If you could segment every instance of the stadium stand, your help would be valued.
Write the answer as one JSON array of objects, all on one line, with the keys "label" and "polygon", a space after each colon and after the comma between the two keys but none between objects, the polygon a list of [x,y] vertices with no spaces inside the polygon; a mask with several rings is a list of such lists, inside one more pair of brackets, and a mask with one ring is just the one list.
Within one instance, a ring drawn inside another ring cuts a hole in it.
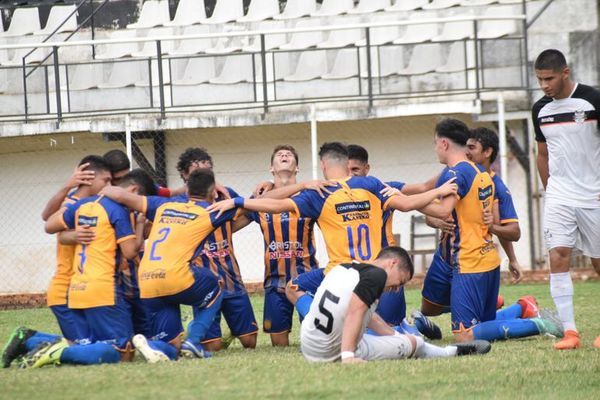
[{"label": "stadium stand", "polygon": [[[361,40],[363,35],[364,29],[345,29],[343,30],[338,30],[330,32],[327,40],[317,44],[317,48],[329,48],[344,47]],[[359,24],[361,21],[359,17],[347,17],[342,20],[338,18],[338,23],[345,25]]]},{"label": "stadium stand", "polygon": [[[156,42],[153,41],[143,42],[141,50],[130,53],[134,57],[155,57],[157,54],[157,49]],[[173,28],[169,27],[159,27],[157,28],[153,28],[148,30],[146,36],[151,37],[167,37],[173,35]],[[175,41],[171,40],[161,40],[161,54],[168,54],[175,49]]]},{"label": "stadium stand", "polygon": [[371,13],[382,10],[386,8],[391,6],[391,0],[361,0],[354,8],[348,11],[349,14],[364,14]]},{"label": "stadium stand", "polygon": [[274,16],[274,19],[291,19],[298,18],[310,15],[316,11],[316,0],[288,0],[286,4],[285,8],[281,14]]},{"label": "stadium stand", "polygon": [[441,45],[437,43],[431,43],[427,44],[416,44],[413,48],[408,65],[404,68],[400,69],[396,72],[400,75],[414,75],[423,74],[434,71],[437,68],[442,65],[442,58]]},{"label": "stadium stand", "polygon": [[290,75],[284,77],[284,81],[290,81],[294,82],[301,81],[307,81],[319,78],[320,77],[328,73],[326,51],[320,50],[312,50],[310,51],[305,51],[301,53],[293,73]]},{"label": "stadium stand", "polygon": [[[279,47],[285,44],[287,40],[286,34],[274,34],[270,35],[265,35],[265,50],[271,50]],[[264,21],[259,23],[256,27],[257,30],[276,30],[285,29],[285,21],[272,20],[270,21]],[[257,52],[261,51],[261,45],[260,36],[254,36],[252,39],[252,44],[249,44],[243,47],[242,51],[253,52]]]},{"label": "stadium stand", "polygon": [[168,4],[168,0],[148,0],[143,3],[137,22],[127,25],[127,29],[154,28],[152,27],[160,26],[166,23],[170,22],[170,18]]},{"label": "stadium stand", "polygon": [[237,19],[238,22],[255,22],[262,21],[266,19],[273,18],[280,14],[279,4],[279,0],[253,0],[250,4],[246,15]]},{"label": "stadium stand", "polygon": [[221,0],[216,3],[215,7],[211,16],[205,20],[202,21],[202,23],[209,24],[220,24],[234,21],[244,16],[243,9],[243,0]]},{"label": "stadium stand", "polygon": [[45,27],[41,30],[33,33],[37,35],[49,35],[56,30],[56,33],[71,32],[77,29],[77,21],[76,4],[70,5],[56,5],[51,8]]},{"label": "stadium stand", "polygon": [[[323,31],[318,31],[300,32],[292,33],[288,43],[279,46],[280,49],[285,50],[298,50],[310,48],[324,41],[324,36]],[[311,28],[320,26],[320,20],[313,18],[302,18],[296,23],[295,28]]]},{"label": "stadium stand", "polygon": [[316,11],[311,14],[311,16],[318,17],[329,16],[333,16],[343,14],[348,12],[354,8],[354,4],[353,0],[323,0],[320,8]]},{"label": "stadium stand", "polygon": [[184,26],[188,25],[199,24],[207,18],[206,13],[205,0],[180,0],[174,17],[172,21],[165,22],[163,26]]},{"label": "stadium stand", "polygon": [[420,8],[429,3],[429,0],[397,0],[394,5],[386,8],[385,11],[409,11],[416,10]]},{"label": "stadium stand", "polygon": [[[188,39],[180,40],[176,46],[168,51],[168,54],[175,56],[186,55],[191,55],[201,53],[208,49],[213,47],[212,39],[206,38],[199,39]],[[192,25],[183,27],[181,34],[185,35],[210,34],[210,27],[205,25]]]},{"label": "stadium stand", "polygon": [[[424,23],[426,24],[410,25],[408,26],[403,36],[393,41],[394,44],[402,44],[417,43],[426,42],[431,40],[438,35],[438,30],[439,28],[437,23]],[[420,14],[416,14],[408,18],[411,20],[420,20],[425,18]]]},{"label": "stadium stand", "polygon": [[426,10],[438,10],[452,7],[460,5],[461,1],[462,0],[434,0],[431,2],[423,5],[422,8]]},{"label": "stadium stand", "polygon": [[23,7],[21,8],[16,8],[12,15],[11,22],[7,30],[2,35],[6,37],[15,36],[15,37],[20,36],[30,35],[41,30],[39,14],[39,11],[37,7]]},{"label": "stadium stand", "polygon": [[209,82],[212,79],[216,77],[215,59],[212,57],[200,56],[202,57],[195,57],[188,59],[183,73],[177,80],[173,80],[172,84],[178,86],[185,86],[196,85]]}]

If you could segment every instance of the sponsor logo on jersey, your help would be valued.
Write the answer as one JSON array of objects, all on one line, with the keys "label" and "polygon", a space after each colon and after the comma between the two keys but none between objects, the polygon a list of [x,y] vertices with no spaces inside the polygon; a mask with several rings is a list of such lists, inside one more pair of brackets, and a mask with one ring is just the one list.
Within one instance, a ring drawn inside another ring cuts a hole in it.
[{"label": "sponsor logo on jersey", "polygon": [[479,188],[478,190],[479,200],[482,201],[486,200],[488,198],[492,195],[493,187],[494,186],[490,185],[483,188]]},{"label": "sponsor logo on jersey", "polygon": [[160,218],[159,223],[172,224],[186,224],[187,222],[195,220],[198,216],[197,214],[184,212],[172,209],[165,209],[162,213]]},{"label": "sponsor logo on jersey", "polygon": [[73,291],[85,291],[87,288],[87,282],[72,282],[70,285],[70,290]]},{"label": "sponsor logo on jersey", "polygon": [[93,217],[83,215],[79,215],[78,217],[77,224],[80,226],[84,226],[97,227],[98,217],[95,216]]},{"label": "sponsor logo on jersey", "polygon": [[335,208],[337,214],[353,213],[359,211],[371,211],[370,201],[366,200],[368,201],[352,202],[336,204]]},{"label": "sponsor logo on jersey", "polygon": [[302,249],[302,245],[300,242],[296,241],[287,241],[283,242],[277,241],[271,241],[268,247],[270,251],[287,250],[293,250]]},{"label": "sponsor logo on jersey", "polygon": [[141,274],[140,275],[140,280],[148,280],[161,279],[165,279],[166,277],[166,269],[160,268],[155,269],[150,271],[146,271]]},{"label": "sponsor logo on jersey", "polygon": [[540,118],[540,123],[553,123],[554,121],[554,117],[542,117],[544,118]]}]

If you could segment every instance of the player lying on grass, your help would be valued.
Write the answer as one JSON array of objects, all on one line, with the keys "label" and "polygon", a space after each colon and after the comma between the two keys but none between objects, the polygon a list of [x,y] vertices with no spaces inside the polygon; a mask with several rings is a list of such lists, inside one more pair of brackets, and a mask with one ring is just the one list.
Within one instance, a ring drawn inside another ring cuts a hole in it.
[{"label": "player lying on grass", "polygon": [[[384,290],[400,287],[412,278],[415,269],[407,252],[399,247],[386,247],[378,254],[376,259],[368,263],[346,263],[335,266],[325,277],[318,289],[311,307],[302,324],[301,331],[301,350],[306,360],[318,362],[328,362],[340,360],[344,363],[356,363],[371,360],[448,357],[472,354],[483,354],[490,351],[491,345],[486,341],[476,341],[441,347],[435,346],[425,342],[422,337],[399,333],[392,328],[375,313],[378,301]],[[367,327],[378,335],[364,333]]]}]

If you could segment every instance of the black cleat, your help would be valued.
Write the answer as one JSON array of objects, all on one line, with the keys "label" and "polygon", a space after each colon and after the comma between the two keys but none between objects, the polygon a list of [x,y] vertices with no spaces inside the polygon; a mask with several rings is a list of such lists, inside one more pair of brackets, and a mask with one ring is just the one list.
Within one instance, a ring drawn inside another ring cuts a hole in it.
[{"label": "black cleat", "polygon": [[13,360],[27,353],[27,350],[25,345],[25,341],[36,333],[36,331],[29,329],[25,327],[20,327],[15,329],[9,338],[2,351],[1,364],[2,368],[8,368]]},{"label": "black cleat", "polygon": [[437,340],[442,339],[442,333],[440,328],[430,319],[421,312],[417,310],[414,310],[411,315],[415,325],[421,334],[431,340]]},{"label": "black cleat", "polygon": [[485,340],[476,340],[462,343],[458,343],[452,344],[457,347],[457,356],[471,355],[478,354],[484,354],[488,353],[491,349],[491,343]]}]

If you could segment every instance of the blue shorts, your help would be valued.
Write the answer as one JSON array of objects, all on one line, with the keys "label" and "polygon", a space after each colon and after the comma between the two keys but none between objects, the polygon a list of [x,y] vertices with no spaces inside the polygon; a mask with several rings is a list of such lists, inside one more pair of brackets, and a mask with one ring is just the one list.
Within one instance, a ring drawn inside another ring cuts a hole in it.
[{"label": "blue shorts", "polygon": [[493,270],[481,273],[459,273],[455,270],[452,281],[451,298],[451,319],[453,332],[459,332],[468,330],[478,323],[487,321],[494,320],[496,316],[496,307],[499,290],[500,276],[500,268],[498,267]]},{"label": "blue shorts", "polygon": [[222,335],[220,323],[222,313],[233,336],[238,337],[253,334],[257,332],[258,328],[250,300],[247,293],[242,293],[237,295],[223,298],[221,305],[221,313],[218,313],[203,340],[202,343],[210,342],[220,339]]},{"label": "blue shorts", "polygon": [[277,288],[269,288],[265,290],[264,309],[263,328],[264,332],[274,334],[287,332],[291,331],[294,307],[290,301],[286,298],[285,292]]},{"label": "blue shorts", "polygon": [[149,312],[143,301],[138,297],[133,297],[131,298],[126,296],[125,300],[129,305],[130,308],[134,334],[141,334],[147,337],[152,336],[150,330],[150,317]]},{"label": "blue shorts", "polygon": [[452,267],[445,262],[439,255],[438,253],[435,253],[431,264],[424,280],[422,292],[422,297],[429,302],[436,305],[447,307],[451,305],[451,291],[453,271]]},{"label": "blue shorts", "polygon": [[79,344],[87,344],[91,343],[91,335],[84,315],[76,310],[69,309],[66,304],[60,305],[49,306],[56,318],[63,336],[64,337],[71,342]]},{"label": "blue shorts", "polygon": [[398,290],[389,291],[385,291],[380,298],[378,307],[376,313],[382,317],[387,324],[394,326],[400,325],[406,314],[406,303],[404,291],[403,287]]},{"label": "blue shorts", "polygon": [[206,268],[192,268],[194,279],[192,286],[176,294],[167,296],[146,299],[142,299],[143,303],[149,314],[150,318],[150,337],[155,340],[160,340],[169,342],[181,335],[184,331],[181,319],[180,304],[193,306],[194,312],[201,309],[207,309],[213,306],[218,307],[218,301],[215,301],[220,298],[221,294],[218,278],[213,272]]},{"label": "blue shorts", "polygon": [[133,328],[129,306],[121,296],[117,295],[116,305],[110,306],[104,306],[82,309],[73,310],[84,317],[90,332],[91,342],[101,342],[111,344],[118,349],[124,351],[128,350],[131,346],[130,342],[133,336]]},{"label": "blue shorts", "polygon": [[318,288],[324,279],[325,275],[324,269],[320,268],[317,268],[299,275],[291,281],[291,286],[297,291],[301,291],[314,297]]}]

